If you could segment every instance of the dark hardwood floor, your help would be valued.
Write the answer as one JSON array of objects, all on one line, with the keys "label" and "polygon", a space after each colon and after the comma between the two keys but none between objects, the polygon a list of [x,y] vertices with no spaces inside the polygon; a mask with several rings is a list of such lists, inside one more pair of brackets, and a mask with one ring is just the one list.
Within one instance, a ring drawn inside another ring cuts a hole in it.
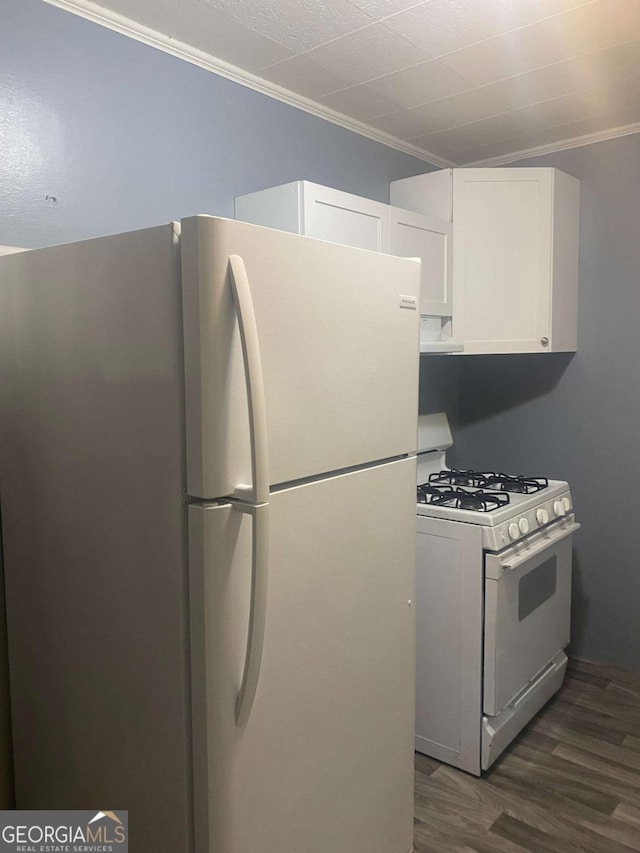
[{"label": "dark hardwood floor", "polygon": [[486,774],[480,779],[416,753],[415,826],[415,853],[569,853],[627,853],[640,850],[640,676],[613,667],[572,659],[562,688]]}]

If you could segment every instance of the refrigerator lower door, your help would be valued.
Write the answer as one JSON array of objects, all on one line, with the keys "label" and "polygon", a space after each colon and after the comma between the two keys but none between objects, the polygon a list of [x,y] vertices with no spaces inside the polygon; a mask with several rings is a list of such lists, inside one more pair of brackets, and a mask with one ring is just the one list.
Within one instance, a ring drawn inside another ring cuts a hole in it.
[{"label": "refrigerator lower door", "polygon": [[183,220],[181,242],[184,316],[188,490],[193,497],[212,498],[233,494],[238,485],[251,485],[251,445],[239,316],[243,309],[234,300],[229,258],[236,258],[236,274],[248,283],[251,320],[243,325],[257,329],[253,351],[259,351],[261,364],[250,397],[263,405],[270,484],[281,484],[402,455],[415,451],[419,361],[418,355],[420,266],[418,262],[313,239],[245,223],[203,216]]},{"label": "refrigerator lower door", "polygon": [[196,852],[406,853],[412,848],[414,685],[415,460],[407,459],[273,492],[269,504],[269,561],[263,651],[255,701],[245,725],[237,725],[236,705],[245,667],[251,596],[252,519],[229,503],[189,506],[193,686]]}]

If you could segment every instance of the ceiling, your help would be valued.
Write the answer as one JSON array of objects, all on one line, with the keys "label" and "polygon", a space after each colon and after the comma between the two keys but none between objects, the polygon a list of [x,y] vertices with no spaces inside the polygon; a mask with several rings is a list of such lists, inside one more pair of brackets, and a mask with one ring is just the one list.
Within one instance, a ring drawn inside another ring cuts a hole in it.
[{"label": "ceiling", "polygon": [[523,150],[563,148],[580,140],[640,131],[640,0],[354,0],[99,0],[48,0],[92,18],[134,35],[140,30],[155,33],[164,45],[182,45],[242,70],[250,83],[258,78],[282,97],[282,88],[300,97],[303,107],[314,101],[320,111],[345,115],[348,123],[379,138],[394,137],[400,147],[435,163],[460,165],[507,161]]}]

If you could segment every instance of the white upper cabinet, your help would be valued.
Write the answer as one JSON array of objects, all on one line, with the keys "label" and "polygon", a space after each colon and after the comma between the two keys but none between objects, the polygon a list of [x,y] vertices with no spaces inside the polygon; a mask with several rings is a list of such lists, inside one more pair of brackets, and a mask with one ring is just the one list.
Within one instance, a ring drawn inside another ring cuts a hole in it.
[{"label": "white upper cabinet", "polygon": [[237,219],[354,247],[389,253],[389,229],[388,208],[385,204],[306,181],[297,181],[238,197],[235,201],[235,215]]},{"label": "white upper cabinet", "polygon": [[421,287],[421,350],[425,352],[442,352],[462,348],[452,341],[452,229],[450,218],[439,221],[434,216],[427,216],[306,181],[297,181],[235,198],[235,214],[237,219],[333,242],[405,257],[416,257],[422,260]]},{"label": "white upper cabinet", "polygon": [[420,310],[422,315],[429,315],[441,317],[450,317],[452,313],[452,238],[452,228],[451,223],[392,206],[389,209],[389,219],[390,253],[406,257],[419,257],[422,261],[421,292]]},{"label": "white upper cabinet", "polygon": [[469,168],[435,172],[391,183],[391,202],[440,218],[448,218],[453,224],[453,309],[457,336],[463,340],[465,353],[498,353],[575,351],[577,336],[578,242],[579,234],[579,181],[553,168]]}]

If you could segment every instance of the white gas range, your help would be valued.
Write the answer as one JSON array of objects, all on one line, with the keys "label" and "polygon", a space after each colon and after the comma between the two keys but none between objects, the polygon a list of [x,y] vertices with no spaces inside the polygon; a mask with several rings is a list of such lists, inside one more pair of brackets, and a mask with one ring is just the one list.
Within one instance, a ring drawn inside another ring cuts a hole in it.
[{"label": "white gas range", "polygon": [[561,686],[567,661],[563,650],[569,641],[571,586],[571,537],[577,529],[569,487],[566,482],[491,472],[457,471],[446,467],[445,454],[453,442],[445,414],[420,416],[418,441],[417,538],[417,661],[416,750],[478,775],[490,766],[522,728]]}]

